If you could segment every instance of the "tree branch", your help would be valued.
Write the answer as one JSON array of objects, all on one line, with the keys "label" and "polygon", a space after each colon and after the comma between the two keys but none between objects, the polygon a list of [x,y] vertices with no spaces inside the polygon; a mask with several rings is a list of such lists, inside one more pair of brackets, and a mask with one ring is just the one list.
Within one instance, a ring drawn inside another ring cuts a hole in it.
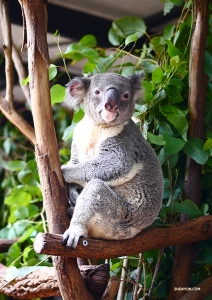
[{"label": "tree branch", "polygon": [[0,0],[0,7],[1,5],[0,14],[0,19],[2,32],[4,41],[3,48],[5,56],[5,64],[6,84],[6,94],[5,98],[9,103],[12,108],[14,99],[13,94],[13,72],[12,51],[12,43],[11,26],[9,14],[9,10],[8,3],[3,0]]},{"label": "tree branch", "polygon": [[[39,233],[34,242],[34,248],[37,253],[53,255],[61,255],[73,257],[92,258],[109,258],[116,257],[143,252],[154,249],[196,241],[204,240],[212,237],[212,216],[206,216],[183,222],[176,223],[166,227],[160,228],[151,228],[143,230],[142,232],[133,238],[119,241],[88,239],[80,238],[78,245],[75,249],[70,249],[62,245],[62,236],[48,233]],[[82,244],[85,240],[89,243],[85,246]]]},{"label": "tree branch", "polygon": [[[24,276],[20,276],[16,278],[11,282],[7,282],[5,278],[8,268],[1,264],[0,265],[0,292],[5,294],[14,298],[22,299],[45,298],[43,297],[59,296],[61,295],[59,290],[58,283],[56,278],[55,271],[53,267],[44,267],[29,274]],[[107,284],[109,273],[109,268],[108,264],[105,264],[97,266],[80,266],[80,273],[84,281],[86,286],[95,299],[99,299],[105,290]],[[104,298],[107,299],[112,299],[110,298]]]}]

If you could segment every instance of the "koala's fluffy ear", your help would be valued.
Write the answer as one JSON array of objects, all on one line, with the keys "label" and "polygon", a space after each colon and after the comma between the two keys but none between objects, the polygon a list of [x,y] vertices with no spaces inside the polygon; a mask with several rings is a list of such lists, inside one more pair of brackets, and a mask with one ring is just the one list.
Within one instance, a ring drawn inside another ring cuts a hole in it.
[{"label": "koala's fluffy ear", "polygon": [[127,76],[127,77],[130,81],[132,85],[134,92],[134,100],[136,101],[140,99],[141,99],[142,95],[141,81],[143,80],[145,75],[144,71],[140,71],[139,73],[134,73],[131,75]]},{"label": "koala's fluffy ear", "polygon": [[90,79],[88,78],[80,77],[76,77],[67,84],[66,85],[66,95],[65,99],[62,103],[62,106],[66,108],[71,109],[77,110],[79,109],[81,104],[83,101],[88,88],[89,88],[90,83]]}]

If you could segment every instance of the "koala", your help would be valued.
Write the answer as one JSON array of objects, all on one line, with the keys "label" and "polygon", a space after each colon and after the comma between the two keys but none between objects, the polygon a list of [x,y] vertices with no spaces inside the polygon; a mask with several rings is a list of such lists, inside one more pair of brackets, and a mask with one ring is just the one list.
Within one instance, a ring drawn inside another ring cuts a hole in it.
[{"label": "koala", "polygon": [[86,237],[118,240],[132,238],[155,220],[161,208],[163,191],[163,178],[161,168],[154,150],[142,136],[138,128],[131,118],[133,114],[136,100],[140,99],[142,90],[141,83],[144,73],[140,72],[127,77],[113,73],[98,74],[87,78],[76,77],[66,85],[66,97],[62,106],[71,109],[79,109],[80,105],[84,103],[85,117],[75,126],[71,150],[71,159],[67,164],[62,166],[63,177],[69,188],[69,201],[73,208],[73,215],[69,227],[63,235],[63,244],[75,248],[80,237]]}]

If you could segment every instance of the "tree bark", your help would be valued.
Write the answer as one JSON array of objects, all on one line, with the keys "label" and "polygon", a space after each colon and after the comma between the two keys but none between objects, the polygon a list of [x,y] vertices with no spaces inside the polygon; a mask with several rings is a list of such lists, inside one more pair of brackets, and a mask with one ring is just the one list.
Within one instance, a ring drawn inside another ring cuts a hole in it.
[{"label": "tree bark", "polygon": [[[67,198],[67,192],[63,181],[60,164],[54,127],[50,97],[49,81],[48,76],[48,66],[49,62],[47,40],[47,16],[46,1],[42,0],[32,1],[34,0],[19,0],[22,7],[22,11],[24,23],[24,40],[27,44],[28,50],[28,64],[30,84],[31,105],[34,123],[37,146],[36,147],[36,156],[44,201],[48,224],[50,233],[62,234],[69,225],[69,220],[66,212],[68,203]],[[82,279],[78,268],[76,259],[65,257],[53,257],[53,262],[56,272],[62,297],[65,299],[92,299],[92,297],[88,292]]]},{"label": "tree bark", "polygon": [[[203,139],[204,137],[204,113],[207,79],[206,75],[204,73],[204,54],[208,28],[208,12],[209,0],[194,0],[194,15],[195,25],[191,41],[189,73],[189,97],[188,101],[189,115],[190,126],[189,124],[189,137],[195,137]],[[175,256],[170,287],[169,296],[169,300],[179,300],[185,293],[185,291],[174,291],[174,288],[183,287],[189,287],[192,262],[195,254],[193,244],[187,244],[176,247]],[[201,166],[189,157],[187,157],[183,193],[184,199],[188,199],[199,205],[200,201],[201,191],[200,187],[201,181]],[[181,221],[185,221],[189,216],[181,214]]]},{"label": "tree bark", "polygon": [[[5,278],[6,276],[6,272],[8,268],[1,264],[0,265],[0,293],[3,293],[11,297],[21,299],[25,299],[42,298],[56,296],[61,296],[60,292],[55,274],[55,271],[53,267],[43,267],[41,269],[34,271],[27,275],[23,276],[19,276],[10,282],[7,282]],[[107,285],[109,273],[109,264],[102,264],[104,265],[92,266],[80,266],[80,273],[84,281],[87,288],[95,299],[99,299],[104,292]]]},{"label": "tree bark", "polygon": [[[53,255],[58,255],[74,257],[91,258],[109,258],[144,252],[149,250],[154,249],[191,242],[208,239],[212,237],[212,216],[205,216],[199,218],[183,222],[179,222],[166,227],[158,228],[152,228],[146,229],[133,238],[125,240],[117,241],[106,240],[88,239],[80,238],[78,245],[75,249],[69,248],[62,245],[62,236],[48,233],[39,233],[34,242],[34,248],[37,253]],[[86,247],[83,242],[87,240]]]}]

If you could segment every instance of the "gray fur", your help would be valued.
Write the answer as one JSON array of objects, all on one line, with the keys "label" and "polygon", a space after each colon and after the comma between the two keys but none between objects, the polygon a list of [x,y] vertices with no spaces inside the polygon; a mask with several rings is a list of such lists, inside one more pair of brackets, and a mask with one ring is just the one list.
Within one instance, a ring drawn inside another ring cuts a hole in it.
[{"label": "gray fur", "polygon": [[115,240],[131,238],[153,222],[157,216],[161,207],[163,190],[163,179],[161,169],[156,154],[140,133],[136,125],[131,119],[134,109],[135,102],[141,95],[140,82],[143,76],[143,72],[126,77],[111,73],[99,74],[89,78],[76,78],[67,85],[67,97],[64,102],[64,106],[77,109],[84,101],[85,115],[82,121],[77,124],[73,138],[70,163],[62,166],[62,170],[65,182],[68,183],[70,202],[73,206],[76,202],[70,226],[63,235],[63,243],[70,247],[76,247],[80,236]]}]

